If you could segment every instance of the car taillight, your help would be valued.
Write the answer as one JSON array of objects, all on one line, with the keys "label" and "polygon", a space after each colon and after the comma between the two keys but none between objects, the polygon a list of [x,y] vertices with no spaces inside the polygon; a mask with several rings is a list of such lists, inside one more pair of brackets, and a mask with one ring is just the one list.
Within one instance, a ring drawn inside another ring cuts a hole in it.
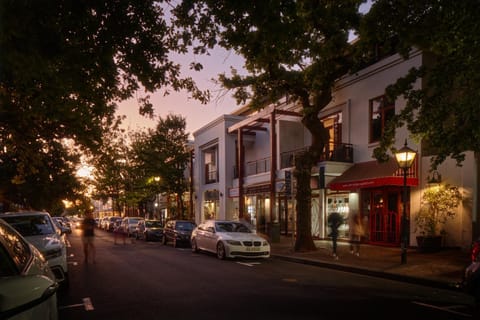
[{"label": "car taillight", "polygon": [[471,256],[472,262],[476,261],[480,261],[480,241],[475,241],[472,247]]}]

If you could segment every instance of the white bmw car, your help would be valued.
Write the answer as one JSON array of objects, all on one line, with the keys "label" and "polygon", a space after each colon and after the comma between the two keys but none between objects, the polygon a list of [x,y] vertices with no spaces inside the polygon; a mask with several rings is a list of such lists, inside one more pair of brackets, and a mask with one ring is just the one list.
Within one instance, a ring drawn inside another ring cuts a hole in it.
[{"label": "white bmw car", "polygon": [[244,224],[238,221],[218,220],[208,220],[197,226],[193,231],[191,237],[192,252],[205,251],[215,253],[219,259],[232,258],[270,258],[270,245],[268,241],[254,233]]}]

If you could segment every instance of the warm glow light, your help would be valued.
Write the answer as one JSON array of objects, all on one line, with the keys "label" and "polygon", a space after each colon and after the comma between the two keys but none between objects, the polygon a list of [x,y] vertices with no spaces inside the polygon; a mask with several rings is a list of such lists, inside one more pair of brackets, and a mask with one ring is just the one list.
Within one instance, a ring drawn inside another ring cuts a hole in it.
[{"label": "warm glow light", "polygon": [[399,150],[395,153],[395,157],[399,167],[403,169],[407,169],[411,167],[416,156],[416,152],[408,147],[407,145],[407,141],[405,141],[405,145]]},{"label": "warm glow light", "polygon": [[91,178],[92,176],[92,172],[93,168],[89,166],[82,166],[77,172],[77,176],[83,178]]}]

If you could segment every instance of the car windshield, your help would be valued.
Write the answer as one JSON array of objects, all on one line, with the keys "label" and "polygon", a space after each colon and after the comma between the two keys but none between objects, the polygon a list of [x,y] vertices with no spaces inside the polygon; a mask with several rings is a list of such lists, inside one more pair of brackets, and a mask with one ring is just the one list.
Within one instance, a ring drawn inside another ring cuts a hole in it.
[{"label": "car windshield", "polygon": [[17,216],[1,217],[18,231],[21,235],[26,236],[44,235],[53,234],[55,231],[55,229],[47,215],[36,215],[32,216],[26,215],[24,216]]},{"label": "car windshield", "polygon": [[145,221],[145,226],[151,228],[158,228],[162,227],[161,222],[159,221]]},{"label": "car windshield", "polygon": [[195,227],[195,224],[194,224],[191,222],[177,222],[176,227],[177,231],[178,230],[192,231]]},{"label": "car windshield", "polygon": [[243,224],[242,223],[234,222],[216,222],[215,227],[217,232],[234,232],[249,233],[251,232],[249,228]]}]

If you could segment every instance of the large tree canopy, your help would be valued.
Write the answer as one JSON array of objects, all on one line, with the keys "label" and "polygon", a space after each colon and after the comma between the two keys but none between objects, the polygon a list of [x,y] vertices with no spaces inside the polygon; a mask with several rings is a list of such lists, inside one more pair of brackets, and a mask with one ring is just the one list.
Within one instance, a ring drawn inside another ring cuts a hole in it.
[{"label": "large tree canopy", "polygon": [[[378,43],[394,46],[407,57],[411,48],[421,49],[424,54],[425,62],[421,68],[410,70],[409,74],[390,86],[387,91],[391,99],[403,94],[407,99],[407,105],[391,125],[382,140],[381,146],[375,150],[375,157],[382,159],[387,151],[395,142],[395,129],[406,124],[411,133],[428,145],[433,155],[432,164],[433,169],[448,157],[456,159],[459,164],[463,161],[465,151],[480,151],[480,50],[480,4],[478,0],[450,1],[446,0],[404,1],[379,0],[374,2],[369,13],[363,21],[361,32],[363,42],[367,44]],[[413,90],[413,83],[422,78],[422,88]]]},{"label": "large tree canopy", "polygon": [[319,112],[330,103],[335,80],[349,72],[353,62],[352,55],[352,46],[349,41],[349,33],[358,27],[360,17],[359,8],[362,0],[330,1],[300,1],[296,0],[262,1],[251,0],[235,1],[203,0],[205,1],[183,1],[175,12],[180,24],[200,43],[199,52],[217,44],[236,51],[244,57],[249,75],[241,76],[235,73],[231,76],[222,75],[220,79],[226,88],[235,90],[235,95],[241,104],[248,100],[252,108],[262,108],[286,96],[301,106],[303,114],[302,122],[312,135],[312,144],[303,157],[297,159],[294,175],[297,180],[296,202],[297,206],[297,235],[295,249],[299,251],[315,249],[311,233],[311,191],[309,181],[312,167],[316,164],[329,138],[328,133],[318,118]]},{"label": "large tree canopy", "polygon": [[[150,115],[153,109],[147,93],[166,87],[175,90],[187,89],[194,97],[204,101],[208,98],[208,93],[199,92],[191,78],[181,78],[180,66],[170,61],[169,54],[185,52],[185,48],[169,25],[162,8],[164,1],[143,0],[127,1],[122,0],[102,1],[63,1],[53,0],[25,1],[5,0],[0,5],[0,169],[2,176],[0,183],[0,194],[7,192],[15,185],[27,184],[30,176],[38,182],[35,188],[47,188],[59,180],[46,174],[38,175],[43,170],[68,175],[72,173],[79,157],[64,144],[64,139],[69,139],[83,151],[96,151],[101,144],[103,124],[112,122],[117,102],[139,94],[140,113]],[[65,195],[55,194],[52,189],[51,197],[56,198]],[[24,194],[19,196],[28,200]]]}]

